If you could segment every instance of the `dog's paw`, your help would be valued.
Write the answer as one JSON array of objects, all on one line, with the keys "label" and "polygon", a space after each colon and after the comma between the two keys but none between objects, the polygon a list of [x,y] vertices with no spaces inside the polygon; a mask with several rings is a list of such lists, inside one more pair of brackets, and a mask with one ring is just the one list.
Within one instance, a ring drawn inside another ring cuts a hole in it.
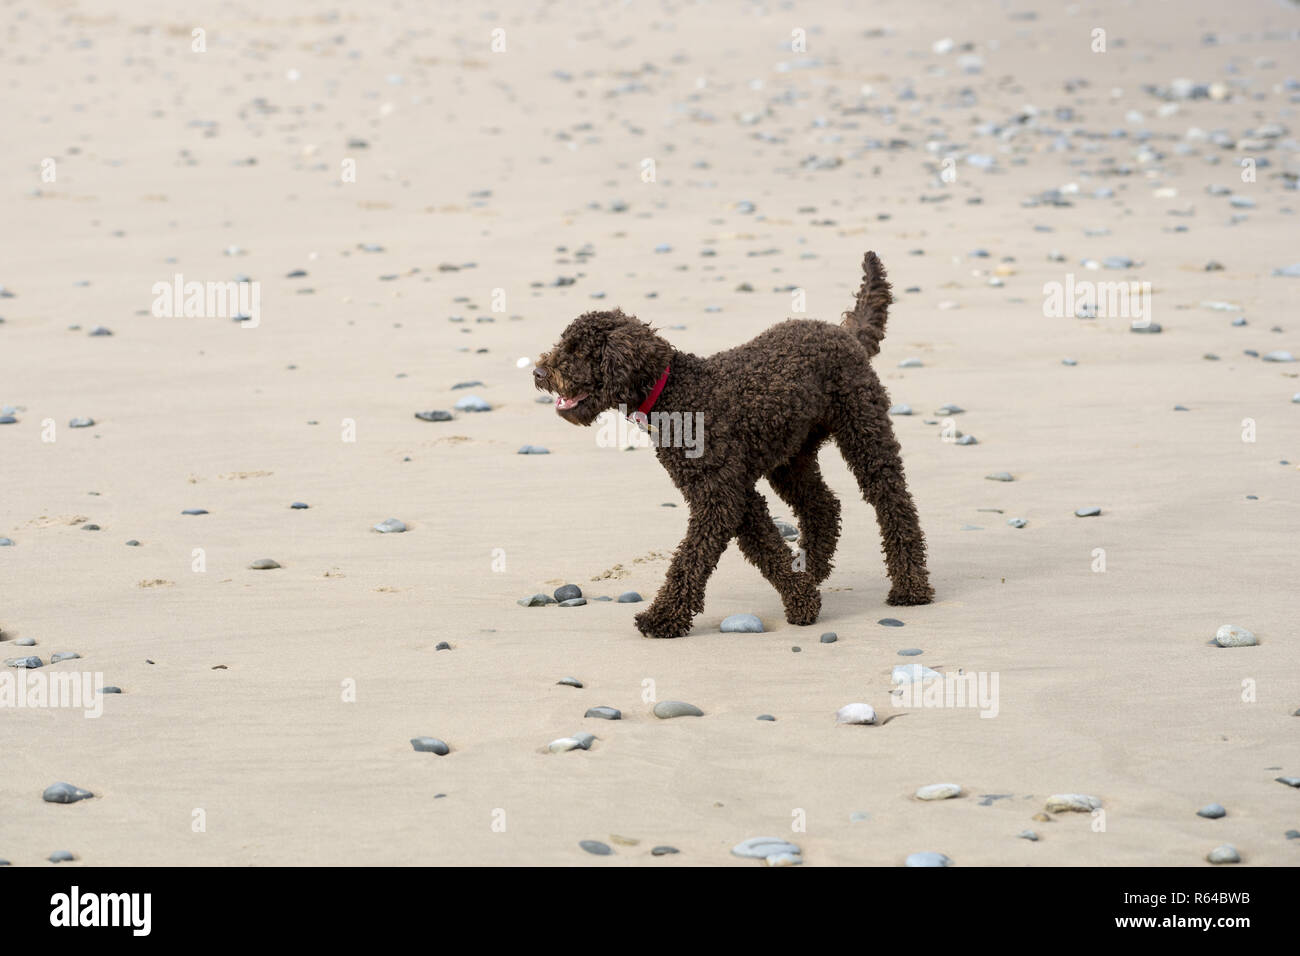
[{"label": "dog's paw", "polygon": [[933,588],[928,584],[922,584],[908,587],[902,587],[896,586],[892,588],[887,598],[887,604],[894,606],[910,606],[930,604],[934,598]]},{"label": "dog's paw", "polygon": [[680,616],[664,613],[657,610],[653,607],[636,615],[634,621],[637,628],[645,637],[664,639],[678,638],[684,636],[689,632],[691,623],[689,618],[683,620]]},{"label": "dog's paw", "polygon": [[783,603],[787,622],[794,625],[805,626],[815,623],[820,615],[821,605],[820,594],[814,585],[801,589],[798,593],[783,596]]}]

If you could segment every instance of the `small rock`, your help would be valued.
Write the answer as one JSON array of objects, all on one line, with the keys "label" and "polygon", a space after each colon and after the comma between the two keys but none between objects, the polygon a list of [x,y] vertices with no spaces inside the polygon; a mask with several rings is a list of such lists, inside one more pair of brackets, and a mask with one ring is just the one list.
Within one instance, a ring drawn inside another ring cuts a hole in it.
[{"label": "small rock", "polygon": [[1289,351],[1281,350],[1275,350],[1262,355],[1261,360],[1266,362],[1287,363],[1294,362],[1295,358]]},{"label": "small rock", "polygon": [[472,412],[486,412],[491,410],[491,405],[478,396],[472,395],[468,395],[457,401],[454,406],[456,410]]},{"label": "small rock", "polygon": [[665,845],[661,845],[652,848],[651,852],[653,856],[673,855],[680,852],[677,848]]},{"label": "small rock", "polygon": [[281,565],[273,559],[264,558],[255,560],[248,565],[248,569],[259,570],[279,569]]},{"label": "small rock", "polygon": [[905,626],[903,622],[897,619],[890,618],[879,619],[878,624],[888,627],[901,627]]},{"label": "small rock", "polygon": [[643,600],[640,594],[634,591],[628,591],[619,595],[617,599],[617,603],[639,603]]},{"label": "small rock", "polygon": [[1001,472],[996,472],[985,476],[986,480],[991,480],[1005,482],[1009,482],[1014,481],[1014,477],[1008,472],[1003,471]]},{"label": "small rock", "polygon": [[583,688],[584,684],[578,679],[571,677],[565,677],[558,681],[557,680],[557,685],[570,686],[577,688]]},{"label": "small rock", "polygon": [[579,597],[565,600],[557,602],[559,607],[570,607],[585,606],[587,603],[587,598]]},{"label": "small rock", "polygon": [[837,635],[833,632],[828,632],[820,635],[820,642],[825,644],[834,643],[838,641]]},{"label": "small rock", "polygon": [[924,652],[920,649],[914,648],[909,648],[905,649],[901,649],[896,653],[900,656],[919,656]]},{"label": "small rock", "polygon": [[1098,798],[1087,795],[1075,793],[1057,794],[1049,797],[1045,807],[1046,811],[1053,813],[1070,812],[1089,812],[1101,808],[1102,804]]},{"label": "small rock", "polygon": [[1008,519],[1007,524],[1015,528],[1024,528],[1027,524],[1026,519],[1020,518],[1014,518]]},{"label": "small rock", "polygon": [[1027,829],[1017,834],[1017,838],[1025,839],[1036,843],[1039,839],[1038,835],[1032,829]]},{"label": "small rock", "polygon": [[25,669],[35,669],[43,666],[44,662],[37,656],[22,657],[5,659],[5,665],[11,667]]},{"label": "small rock", "polygon": [[613,851],[611,847],[602,842],[590,840],[583,840],[578,844],[582,849],[590,854],[603,856],[612,855]]},{"label": "small rock", "polygon": [[780,838],[772,837],[754,837],[743,841],[732,848],[731,852],[734,856],[766,860],[770,857],[783,855],[800,856],[802,851],[798,846]]},{"label": "small rock", "polygon": [[581,597],[583,596],[581,589],[576,585],[570,584],[566,584],[554,590],[553,595],[556,602],[562,602]]},{"label": "small rock", "polygon": [[53,664],[66,660],[79,659],[81,655],[76,652],[57,652],[51,655],[50,663]]},{"label": "small rock", "polygon": [[65,782],[58,782],[46,788],[42,795],[44,802],[68,804],[95,796],[92,792]]},{"label": "small rock", "polygon": [[1224,817],[1228,811],[1221,805],[1213,802],[1197,811],[1197,815],[1209,819],[1216,819]]},{"label": "small rock", "polygon": [[1101,508],[1094,506],[1077,509],[1074,515],[1081,517],[1099,516],[1101,513]]},{"label": "small rock", "polygon": [[724,633],[762,633],[764,629],[761,621],[756,615],[743,613],[728,616],[721,623],[720,630]]},{"label": "small rock", "polygon": [[948,867],[953,865],[952,860],[942,853],[930,851],[911,853],[905,860],[905,867]]},{"label": "small rock", "polygon": [[80,417],[69,420],[69,428],[81,428],[92,427],[95,423],[93,419],[86,417]]},{"label": "small rock", "polygon": [[654,715],[661,719],[667,719],[684,716],[700,717],[704,715],[700,709],[691,704],[679,701],[662,701],[655,704],[653,711]]},{"label": "small rock", "polygon": [[550,455],[549,449],[543,446],[523,445],[518,449],[517,454],[524,455]]},{"label": "small rock", "polygon": [[602,705],[590,708],[585,712],[584,717],[589,717],[610,720],[621,720],[622,714],[618,709],[611,707]]},{"label": "small rock", "polygon": [[1224,844],[1209,852],[1206,857],[1207,861],[1213,864],[1233,864],[1241,862],[1241,857],[1237,850],[1232,846],[1228,844]]},{"label": "small rock", "polygon": [[520,599],[517,603],[522,606],[527,607],[544,606],[544,605],[557,603],[554,599],[547,595],[539,593],[525,599]]},{"label": "small rock", "polygon": [[927,801],[949,799],[959,796],[962,792],[961,786],[953,783],[939,783],[919,787],[914,794],[917,799]]},{"label": "small rock", "polygon": [[75,861],[76,857],[70,851],[62,850],[52,852],[48,858],[50,862],[55,863]]},{"label": "small rock", "polygon": [[382,533],[402,533],[407,531],[407,527],[405,523],[398,519],[394,518],[389,518],[373,526],[374,531]]},{"label": "small rock", "polygon": [[451,413],[444,410],[417,411],[414,417],[421,420],[429,422],[444,422],[453,420]]},{"label": "small rock", "polygon": [[182,515],[196,516],[201,515],[205,515],[209,513],[206,509],[198,508],[193,508],[189,509],[182,510]]},{"label": "small rock", "polygon": [[888,414],[892,416],[911,416],[913,413],[911,406],[906,404],[897,404],[889,407]]},{"label": "small rock", "polygon": [[1213,642],[1221,647],[1233,647],[1254,646],[1258,644],[1258,639],[1253,633],[1244,628],[1229,624],[1224,624],[1217,631]]},{"label": "small rock", "polygon": [[439,755],[447,755],[450,751],[449,746],[441,739],[429,737],[417,737],[410,740],[414,750],[418,752],[427,752]]},{"label": "small rock", "polygon": [[761,721],[774,722],[776,721],[775,715],[765,714],[761,714],[756,719]]},{"label": "small rock", "polygon": [[836,714],[836,723],[850,725],[870,725],[876,723],[877,715],[873,708],[869,704],[857,702],[848,704],[840,708]]}]

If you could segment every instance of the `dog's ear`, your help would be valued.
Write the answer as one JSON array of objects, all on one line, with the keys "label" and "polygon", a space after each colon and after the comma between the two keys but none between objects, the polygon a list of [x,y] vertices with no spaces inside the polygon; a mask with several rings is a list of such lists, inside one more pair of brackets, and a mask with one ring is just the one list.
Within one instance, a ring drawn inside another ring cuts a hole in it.
[{"label": "dog's ear", "polygon": [[638,334],[641,330],[640,324],[629,324],[612,330],[607,336],[602,357],[602,380],[612,400],[627,400],[635,384],[633,380],[638,363],[636,352]]}]

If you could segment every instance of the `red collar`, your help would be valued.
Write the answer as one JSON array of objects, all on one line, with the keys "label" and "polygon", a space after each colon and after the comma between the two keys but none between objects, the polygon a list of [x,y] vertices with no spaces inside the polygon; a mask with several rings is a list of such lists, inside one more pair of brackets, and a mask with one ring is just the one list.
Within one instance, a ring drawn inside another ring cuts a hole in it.
[{"label": "red collar", "polygon": [[649,395],[633,414],[628,416],[630,419],[648,421],[648,414],[653,408],[665,387],[671,370],[669,365],[657,381]]}]

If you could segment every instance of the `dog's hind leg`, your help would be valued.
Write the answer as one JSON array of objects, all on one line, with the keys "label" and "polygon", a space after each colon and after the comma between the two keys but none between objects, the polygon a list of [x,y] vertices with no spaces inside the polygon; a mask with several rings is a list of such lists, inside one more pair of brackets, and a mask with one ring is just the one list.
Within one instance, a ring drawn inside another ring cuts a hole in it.
[{"label": "dog's hind leg", "polygon": [[776,589],[781,596],[788,623],[805,626],[815,622],[820,612],[820,596],[816,587],[817,582],[808,571],[796,569],[796,559],[782,538],[768,511],[766,499],[755,489],[751,488],[747,494],[745,516],[737,536],[740,549],[744,555]]},{"label": "dog's hind leg", "polygon": [[874,402],[863,393],[857,400],[848,402],[840,409],[833,427],[833,435],[867,502],[873,506],[881,532],[887,569],[892,585],[887,600],[892,605],[928,604],[934,599],[926,565],[926,546],[914,501],[907,488],[899,446],[883,402]]},{"label": "dog's hind leg", "polygon": [[817,452],[825,434],[806,444],[803,451],[789,462],[775,469],[766,476],[771,487],[792,510],[800,529],[799,547],[803,550],[807,572],[818,585],[829,576],[840,532],[840,503],[822,477],[817,458]]}]

